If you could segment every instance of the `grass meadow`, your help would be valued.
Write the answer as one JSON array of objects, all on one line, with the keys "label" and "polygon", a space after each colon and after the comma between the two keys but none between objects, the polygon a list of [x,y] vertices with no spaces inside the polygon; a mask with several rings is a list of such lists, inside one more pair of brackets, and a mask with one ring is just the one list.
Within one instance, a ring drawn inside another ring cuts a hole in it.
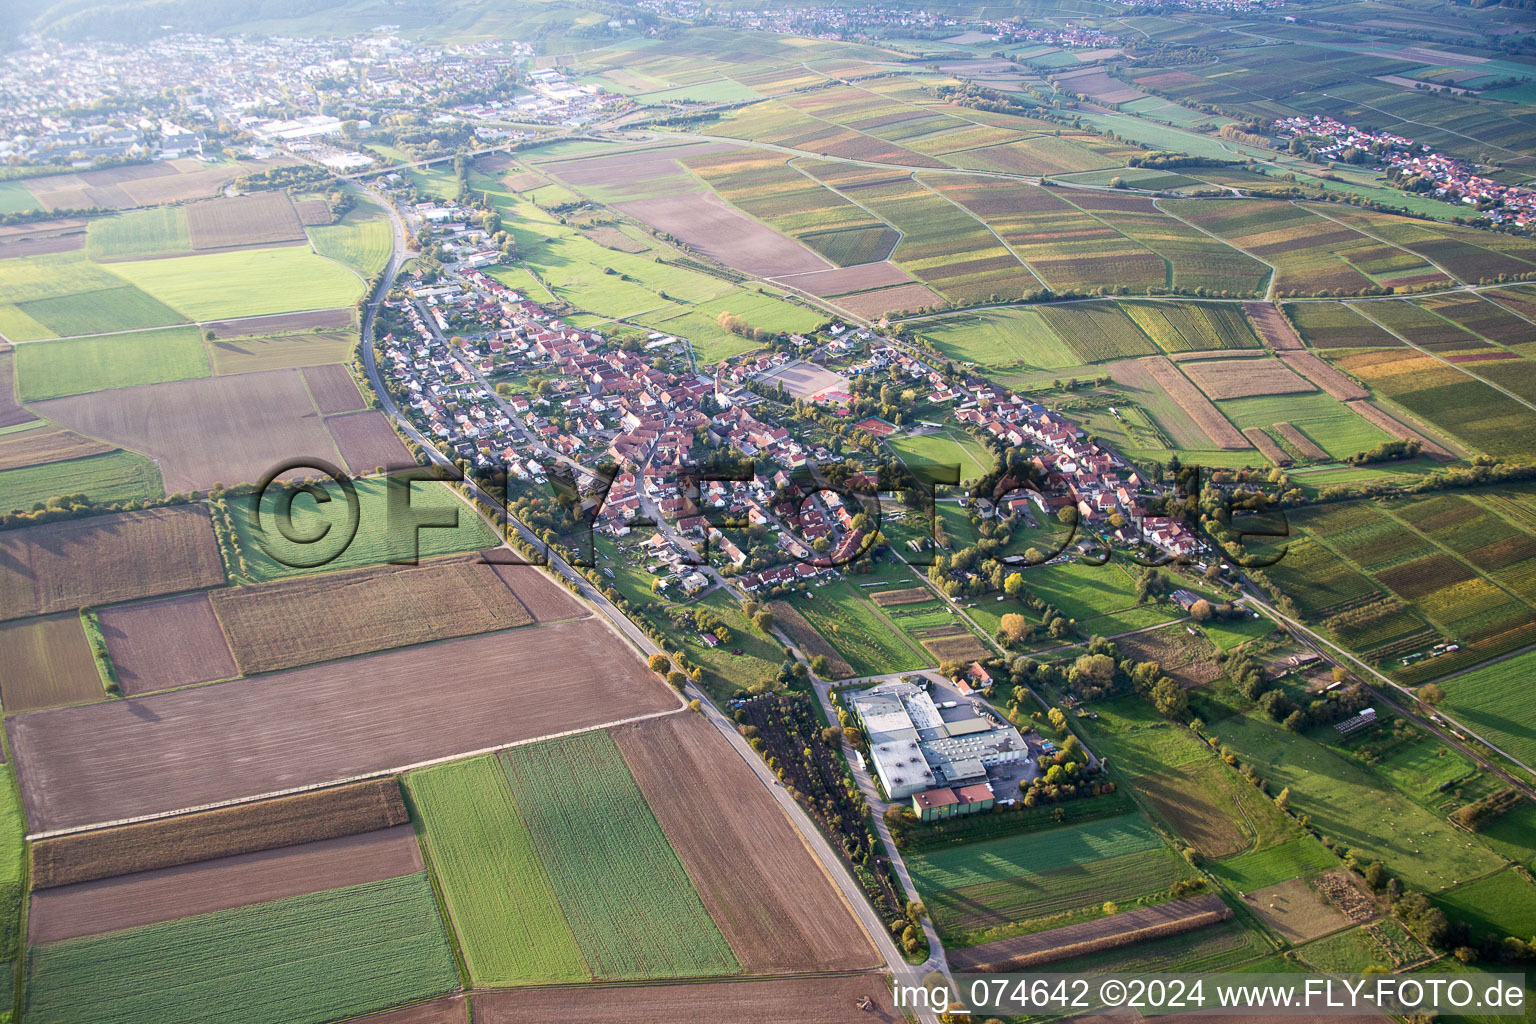
[{"label": "grass meadow", "polygon": [[362,283],[355,273],[300,246],[280,246],[113,264],[111,269],[124,279],[194,320],[203,321],[351,305],[362,293]]},{"label": "grass meadow", "polygon": [[15,369],[18,395],[24,402],[210,375],[208,355],[197,328],[186,326],[118,334],[25,343],[15,347]]},{"label": "grass meadow", "polygon": [[119,450],[98,455],[0,471],[1,511],[29,509],[36,503],[64,494],[84,494],[99,503],[155,499],[164,496],[159,470],[154,462],[137,453]]}]

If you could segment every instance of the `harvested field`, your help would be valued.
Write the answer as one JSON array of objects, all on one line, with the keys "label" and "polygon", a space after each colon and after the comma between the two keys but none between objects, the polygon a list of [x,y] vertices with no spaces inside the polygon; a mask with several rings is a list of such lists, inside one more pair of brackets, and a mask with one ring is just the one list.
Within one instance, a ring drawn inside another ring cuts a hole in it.
[{"label": "harvested field", "polygon": [[34,415],[16,402],[14,383],[14,350],[9,344],[0,344],[0,427],[14,426],[36,419]]},{"label": "harvested field", "polygon": [[1284,422],[1275,423],[1274,427],[1282,436],[1291,445],[1305,458],[1323,461],[1328,459],[1328,454],[1299,429],[1292,424]]},{"label": "harvested field", "polygon": [[1276,359],[1239,359],[1200,360],[1182,363],[1182,370],[1210,399],[1217,400],[1246,397],[1314,392],[1317,388],[1291,371],[1284,363]]},{"label": "harvested field", "polygon": [[919,283],[913,283],[851,294],[838,297],[835,305],[857,316],[877,318],[885,314],[916,310],[926,307],[940,307],[946,301],[927,286]]},{"label": "harvested field", "polygon": [[39,889],[70,885],[377,831],[406,824],[409,818],[395,778],[383,778],[190,814],[40,840],[32,845],[32,884]]},{"label": "harvested field", "polygon": [[1207,895],[1124,912],[1082,923],[949,951],[950,966],[956,970],[992,973],[1019,971],[1061,960],[1187,932],[1226,920],[1233,914],[1217,896]]},{"label": "harvested field", "polygon": [[42,890],[31,895],[27,941],[35,945],[96,934],[415,873],[424,869],[412,827],[404,824],[375,831]]},{"label": "harvested field", "polygon": [[466,995],[455,995],[408,1006],[357,1019],[353,1024],[466,1024],[468,1004]]},{"label": "harvested field", "polygon": [[0,434],[0,470],[50,463],[114,451],[113,446],[64,428],[40,426],[36,428],[11,434]]},{"label": "harvested field", "polygon": [[1189,450],[1209,450],[1216,445],[1183,410],[1169,398],[1140,359],[1130,358],[1109,364],[1107,368],[1115,384],[1129,393],[1129,397],[1144,409],[1155,421],[1176,448]]},{"label": "harvested field", "polygon": [[1254,913],[1289,942],[1298,944],[1349,926],[1350,921],[1315,891],[1304,878],[1296,878],[1246,894],[1244,898]]},{"label": "harvested field", "polygon": [[632,254],[648,251],[651,247],[645,243],[633,238],[616,228],[608,226],[594,227],[583,232],[596,243],[605,247]]},{"label": "harvested field", "polygon": [[1281,312],[1273,303],[1244,303],[1244,309],[1250,321],[1263,341],[1276,351],[1303,350],[1306,346]]},{"label": "harvested field", "polygon": [[301,224],[305,226],[317,226],[330,224],[334,220],[328,204],[324,199],[305,199],[293,201],[293,208]]},{"label": "harvested field", "polygon": [[374,409],[326,417],[325,425],[353,476],[369,475],[377,469],[390,469],[416,465],[415,461],[383,413]]},{"label": "harvested field", "polygon": [[1456,458],[1448,449],[1368,401],[1360,400],[1346,403],[1349,408],[1370,422],[1394,437],[1405,440],[1416,439],[1422,444],[1424,452],[1434,458],[1448,460]]},{"label": "harvested field", "polygon": [[506,584],[536,622],[547,623],[588,617],[591,613],[586,605],[577,600],[572,594],[548,575],[535,566],[512,564],[492,564],[492,569]]},{"label": "harvested field", "polygon": [[176,506],[54,522],[0,533],[0,617],[17,618],[224,584],[223,566],[207,510],[202,506]]},{"label": "harvested field", "polygon": [[830,678],[847,678],[854,675],[852,667],[837,651],[829,645],[792,604],[786,601],[772,601],[766,606],[774,614],[778,627],[808,658],[822,655],[828,659]]},{"label": "harvested field", "polygon": [[332,364],[305,367],[301,372],[319,412],[327,416],[334,414],[358,411],[366,408],[363,398],[348,368],[342,365]]},{"label": "harvested field", "polygon": [[669,717],[610,730],[613,738],[711,916],[724,935],[746,974],[852,970],[877,964],[877,954],[841,896],[763,784],[713,727],[692,715]]},{"label": "harvested field", "polygon": [[341,362],[349,358],[357,339],[355,332],[345,330],[330,330],[233,338],[211,341],[207,346],[212,362],[213,372],[218,375],[228,375],[291,367],[314,367]]},{"label": "harvested field", "polygon": [[1281,360],[1292,369],[1315,384],[1329,395],[1341,401],[1369,398],[1369,391],[1309,351],[1287,351],[1280,355]]},{"label": "harvested field", "polygon": [[99,613],[100,626],[123,693],[131,697],[156,690],[236,677],[239,673],[206,592],[106,608]]},{"label": "harvested field", "polygon": [[898,589],[873,592],[869,595],[871,600],[878,606],[885,607],[919,603],[925,602],[933,598],[933,593],[925,587],[911,587]]},{"label": "harvested field", "polygon": [[[892,1006],[889,984],[882,975],[872,973],[853,976],[670,985],[528,989],[479,992],[472,997],[476,1024],[589,1024],[593,1021],[622,1019],[628,1024],[672,1024],[687,1020],[706,1020],[714,1024],[847,1024],[852,1020],[877,1024],[899,1024],[907,1019]],[[857,1011],[854,1005],[867,996],[874,1004],[870,1011]]]},{"label": "harvested field", "polygon": [[222,588],[211,592],[211,605],[229,640],[229,646],[242,672],[249,675],[348,657],[386,649],[527,625],[534,621],[491,567],[462,557],[415,566],[381,566],[248,586]]},{"label": "harvested field", "polygon": [[1289,466],[1292,461],[1289,455],[1261,428],[1244,428],[1242,434],[1266,459],[1276,466]]},{"label": "harvested field", "polygon": [[274,465],[299,457],[319,458],[335,464],[340,458],[298,370],[290,368],[162,383],[73,396],[37,403],[37,410],[50,419],[150,456],[159,464],[167,492],[209,489],[215,483],[233,484],[259,481]]},{"label": "harvested field", "polygon": [[902,269],[887,261],[883,261],[835,269],[816,271],[781,277],[779,282],[820,297],[833,296],[914,282],[913,278]]},{"label": "harvested field", "polygon": [[[592,619],[440,642],[242,680],[82,708],[13,717],[8,723],[32,829],[57,829],[265,794],[375,772],[678,707],[676,698],[617,635]],[[558,668],[544,676],[530,673],[530,666]]]},{"label": "harvested field", "polygon": [[0,704],[9,713],[104,700],[105,692],[78,613],[68,612],[58,615],[0,625]]},{"label": "harvested field", "polygon": [[336,308],[204,322],[198,325],[203,331],[214,331],[216,338],[256,336],[289,332],[308,331],[316,328],[327,329],[347,328],[353,326],[356,311],[351,307]]},{"label": "harvested field", "polygon": [[940,662],[973,660],[991,656],[993,651],[972,633],[965,632],[953,635],[922,638],[919,642],[930,654]]},{"label": "harvested field", "polygon": [[728,266],[758,277],[776,277],[829,269],[832,265],[808,248],[740,212],[713,194],[694,193],[634,200],[616,204],[618,209],[645,222],[657,230],[674,236],[692,248]]},{"label": "harvested field", "polygon": [[1251,446],[1240,432],[1219,411],[1201,391],[1164,356],[1147,356],[1139,360],[1151,378],[1195,423],[1222,450],[1246,450]]}]

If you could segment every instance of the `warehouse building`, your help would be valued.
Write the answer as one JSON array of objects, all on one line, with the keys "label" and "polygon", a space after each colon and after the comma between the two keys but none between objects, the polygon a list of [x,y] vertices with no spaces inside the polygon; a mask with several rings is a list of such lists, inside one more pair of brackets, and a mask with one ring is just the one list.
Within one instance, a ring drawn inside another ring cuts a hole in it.
[{"label": "warehouse building", "polygon": [[[870,763],[890,800],[898,800],[939,789],[932,797],[931,817],[940,817],[982,809],[979,787],[985,788],[988,767],[1024,759],[1028,751],[1020,733],[979,700],[936,702],[922,686],[904,681],[884,683],[851,697],[850,703],[870,743]],[[955,787],[971,790],[962,800]]]}]

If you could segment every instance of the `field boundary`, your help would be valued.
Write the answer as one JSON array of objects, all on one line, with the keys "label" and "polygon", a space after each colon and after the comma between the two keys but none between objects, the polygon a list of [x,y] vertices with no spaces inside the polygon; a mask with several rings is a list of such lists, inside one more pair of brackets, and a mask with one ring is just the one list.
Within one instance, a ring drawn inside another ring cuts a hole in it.
[{"label": "field boundary", "polygon": [[676,714],[689,710],[685,703],[675,708],[494,745],[476,750],[455,753],[405,765],[375,770],[335,779],[225,800],[136,816],[26,834],[24,838],[30,842],[143,822],[159,820],[265,800],[273,799],[401,774],[458,760],[493,754],[516,747],[608,729]]}]

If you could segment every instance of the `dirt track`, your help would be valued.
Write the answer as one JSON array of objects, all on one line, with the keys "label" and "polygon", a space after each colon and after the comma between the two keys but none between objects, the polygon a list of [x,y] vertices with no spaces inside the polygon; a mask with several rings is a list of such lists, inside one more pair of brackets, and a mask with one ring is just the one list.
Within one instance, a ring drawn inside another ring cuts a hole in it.
[{"label": "dirt track", "polygon": [[[627,1024],[677,1024],[686,1020],[716,1024],[895,1024],[906,1020],[891,1004],[889,984],[878,974],[841,977],[644,986],[600,987],[570,987],[484,992],[473,996],[475,1024],[587,1024],[601,1020],[622,1020]],[[870,1010],[860,1010],[855,1004],[866,995],[874,1002]]]},{"label": "dirt track", "polygon": [[33,945],[90,935],[413,873],[424,868],[411,825],[402,825],[380,831],[33,892],[28,923],[28,939]]},{"label": "dirt track", "polygon": [[292,789],[677,707],[674,696],[615,634],[592,619],[446,641],[203,687],[85,707],[11,717],[7,719],[29,824],[36,831],[102,822]]},{"label": "dirt track", "polygon": [[691,713],[624,727],[610,731],[675,851],[686,868],[708,910],[736,954],[745,974],[851,970],[874,966],[879,960],[874,948],[798,834],[752,771],[709,724]]}]

